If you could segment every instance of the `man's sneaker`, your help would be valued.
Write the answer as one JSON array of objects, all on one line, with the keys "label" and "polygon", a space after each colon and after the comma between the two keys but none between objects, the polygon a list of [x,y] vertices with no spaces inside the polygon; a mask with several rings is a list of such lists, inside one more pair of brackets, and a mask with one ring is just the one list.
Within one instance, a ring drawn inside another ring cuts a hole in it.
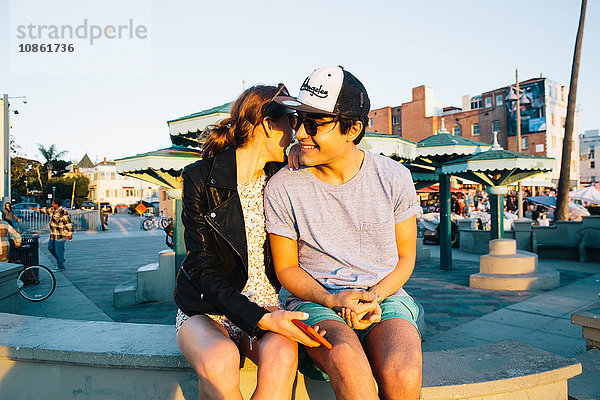
[{"label": "man's sneaker", "polygon": [[50,268],[50,271],[54,273],[61,272],[65,271],[64,270],[64,268],[61,269],[57,268]]}]

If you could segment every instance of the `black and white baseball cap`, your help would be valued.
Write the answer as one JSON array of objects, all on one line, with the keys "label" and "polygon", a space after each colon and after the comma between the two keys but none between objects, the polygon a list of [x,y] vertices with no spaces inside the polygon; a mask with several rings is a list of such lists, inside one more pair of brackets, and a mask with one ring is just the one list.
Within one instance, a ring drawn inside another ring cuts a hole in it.
[{"label": "black and white baseball cap", "polygon": [[317,68],[302,84],[297,98],[284,96],[278,96],[273,100],[288,108],[301,112],[316,114],[351,116],[362,117],[367,116],[370,110],[370,101],[365,88],[361,82],[353,75],[340,66]]}]

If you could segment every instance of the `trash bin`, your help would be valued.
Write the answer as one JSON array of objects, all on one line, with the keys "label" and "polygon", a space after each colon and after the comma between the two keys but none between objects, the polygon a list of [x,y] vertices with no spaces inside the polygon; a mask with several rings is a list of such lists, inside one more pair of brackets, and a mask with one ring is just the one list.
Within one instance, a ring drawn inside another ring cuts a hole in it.
[{"label": "trash bin", "polygon": [[21,242],[21,247],[15,247],[14,243],[11,238],[10,245],[9,260],[10,262],[22,264],[26,266],[39,265],[39,236],[23,236]]}]

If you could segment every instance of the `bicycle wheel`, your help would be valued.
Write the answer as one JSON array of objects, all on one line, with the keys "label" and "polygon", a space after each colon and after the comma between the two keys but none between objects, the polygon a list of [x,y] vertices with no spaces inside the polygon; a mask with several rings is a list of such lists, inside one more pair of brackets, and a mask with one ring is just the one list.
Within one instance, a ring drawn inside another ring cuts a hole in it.
[{"label": "bicycle wheel", "polygon": [[55,289],[56,283],[53,273],[47,268],[40,265],[26,267],[19,275],[17,281],[20,295],[30,301],[37,302],[47,299],[52,294]]},{"label": "bicycle wheel", "polygon": [[171,221],[171,219],[166,217],[164,217],[160,219],[159,222],[160,227],[164,230],[167,227]]},{"label": "bicycle wheel", "polygon": [[150,230],[154,228],[154,223],[153,219],[149,218],[145,218],[147,219],[142,220],[141,224],[143,230]]}]

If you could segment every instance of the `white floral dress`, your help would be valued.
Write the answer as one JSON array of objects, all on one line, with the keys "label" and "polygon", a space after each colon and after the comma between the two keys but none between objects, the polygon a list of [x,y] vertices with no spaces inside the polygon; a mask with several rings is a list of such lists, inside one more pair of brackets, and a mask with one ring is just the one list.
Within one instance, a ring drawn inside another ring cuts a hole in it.
[{"label": "white floral dress", "polygon": [[[274,306],[282,308],[275,290],[265,273],[264,256],[264,246],[266,237],[263,194],[267,176],[264,175],[245,184],[238,184],[237,186],[244,217],[248,254],[248,280],[242,292],[251,301],[262,307]],[[239,345],[243,335],[243,331],[223,315],[207,315],[212,319],[218,322],[225,327],[231,339]],[[179,309],[176,320],[176,327],[177,331],[188,317]]]}]

